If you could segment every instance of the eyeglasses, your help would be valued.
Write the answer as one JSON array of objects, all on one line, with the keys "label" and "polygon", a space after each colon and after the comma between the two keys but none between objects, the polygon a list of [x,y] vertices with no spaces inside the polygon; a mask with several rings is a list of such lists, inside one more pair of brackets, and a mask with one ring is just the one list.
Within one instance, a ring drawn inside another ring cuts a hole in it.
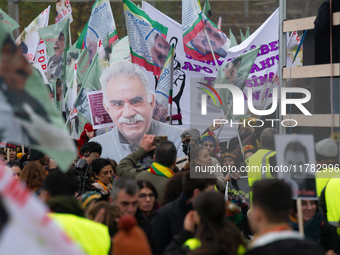
[{"label": "eyeglasses", "polygon": [[155,198],[155,195],[152,193],[148,194],[142,193],[144,194],[139,194],[139,198],[144,199],[146,199],[148,197],[151,199]]}]

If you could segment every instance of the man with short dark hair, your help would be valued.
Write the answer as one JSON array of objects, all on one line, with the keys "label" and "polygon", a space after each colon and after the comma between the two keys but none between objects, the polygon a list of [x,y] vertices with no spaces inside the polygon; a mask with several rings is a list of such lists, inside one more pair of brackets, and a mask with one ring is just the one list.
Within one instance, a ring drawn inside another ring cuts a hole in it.
[{"label": "man with short dark hair", "polygon": [[149,221],[138,208],[139,188],[137,184],[134,180],[127,178],[120,178],[113,182],[111,194],[111,203],[117,206],[120,210],[120,216],[127,214],[133,215],[137,219],[139,227],[141,227],[147,236],[150,244],[152,247],[152,229]]},{"label": "man with short dark hair", "polygon": [[74,195],[77,188],[77,182],[76,178],[71,171],[64,173],[56,171],[53,173],[48,175],[44,181],[43,186],[43,190],[41,195],[42,199],[49,207],[53,211],[49,215],[68,235],[76,243],[88,254],[96,255],[97,254],[108,254],[110,249],[111,242],[107,226],[104,225],[85,218],[84,213]]},{"label": "man with short dark hair", "polygon": [[149,169],[140,173],[136,177],[136,181],[141,180],[146,180],[150,182],[155,188],[158,194],[158,199],[159,204],[163,199],[164,189],[168,181],[174,174],[174,170],[176,166],[176,158],[177,152],[176,148],[172,142],[168,141],[161,142],[156,148],[153,156],[154,160]]},{"label": "man with short dark hair", "polygon": [[86,142],[82,147],[80,151],[80,155],[81,155],[83,160],[84,158],[90,166],[91,165],[93,160],[99,158],[100,158],[102,152],[102,148],[100,144],[96,142]]},{"label": "man with short dark hair", "polygon": [[157,238],[157,243],[156,241],[153,250],[154,254],[161,254],[170,242],[174,236],[180,232],[183,228],[183,224],[186,214],[193,209],[192,203],[197,196],[203,192],[211,191],[215,189],[217,182],[215,178],[190,178],[190,172],[186,172],[183,177],[183,187],[181,195],[175,200],[165,205],[155,212],[151,221],[153,231],[153,235]]},{"label": "man with short dark hair", "polygon": [[273,179],[267,180],[256,181],[253,186],[253,199],[252,208],[248,215],[250,225],[255,237],[250,245],[250,250],[246,253],[249,255],[272,254],[283,255],[290,254],[288,255],[320,254],[324,254],[323,249],[313,242],[304,240],[298,232],[293,231],[288,223],[288,213],[291,201],[291,190],[288,184],[281,180]]}]

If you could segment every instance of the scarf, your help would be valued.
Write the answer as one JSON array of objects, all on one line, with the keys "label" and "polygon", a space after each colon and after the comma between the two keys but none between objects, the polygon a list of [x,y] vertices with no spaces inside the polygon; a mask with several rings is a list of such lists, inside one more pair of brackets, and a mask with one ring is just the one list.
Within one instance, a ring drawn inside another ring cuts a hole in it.
[{"label": "scarf", "polygon": [[[304,233],[307,238],[307,239],[312,240],[320,244],[320,227],[322,223],[323,219],[323,216],[321,210],[317,210],[317,211],[313,217],[309,220],[305,222],[304,223]],[[294,230],[298,231],[299,228],[298,223],[297,221],[290,216],[290,224]]]},{"label": "scarf", "polygon": [[171,178],[174,174],[174,172],[167,167],[164,166],[158,163],[154,162],[155,163],[152,163],[150,167],[147,171],[152,173],[153,174],[160,176],[165,176],[163,177]]}]

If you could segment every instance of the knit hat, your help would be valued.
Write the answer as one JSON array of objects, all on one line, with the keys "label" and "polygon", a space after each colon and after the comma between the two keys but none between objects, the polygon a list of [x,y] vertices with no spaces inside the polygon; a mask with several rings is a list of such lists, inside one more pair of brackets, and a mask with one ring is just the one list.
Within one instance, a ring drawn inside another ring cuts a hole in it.
[{"label": "knit hat", "polygon": [[250,152],[255,153],[256,151],[256,150],[253,145],[248,144],[248,145],[243,146],[243,152],[245,153]]},{"label": "knit hat", "polygon": [[330,138],[327,138],[320,141],[316,144],[316,152],[322,156],[329,157],[336,157],[338,154],[338,148],[336,142]]},{"label": "knit hat", "polygon": [[220,158],[222,160],[225,158],[232,158],[234,161],[236,157],[234,154],[230,153],[225,153],[221,155]]},{"label": "knit hat", "polygon": [[117,233],[112,239],[113,245],[111,255],[152,255],[152,252],[146,236],[142,229],[137,225],[137,221],[134,216],[130,215],[125,215],[120,217],[120,220],[118,226],[120,230]]},{"label": "knit hat", "polygon": [[217,144],[217,139],[214,133],[212,132],[208,132],[206,133],[201,136],[201,140],[202,144],[206,141],[212,142],[214,144],[214,148],[216,148]]},{"label": "knit hat", "polygon": [[95,200],[97,200],[101,198],[102,197],[101,193],[94,191],[90,191],[83,193],[80,198],[79,201],[82,210],[83,209],[85,211],[90,203]]}]

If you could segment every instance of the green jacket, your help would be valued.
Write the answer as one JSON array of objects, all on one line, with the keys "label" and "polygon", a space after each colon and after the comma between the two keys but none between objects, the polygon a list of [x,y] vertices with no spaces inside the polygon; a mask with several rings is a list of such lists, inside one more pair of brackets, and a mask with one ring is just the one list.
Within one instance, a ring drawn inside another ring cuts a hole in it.
[{"label": "green jacket", "polygon": [[147,171],[148,169],[138,167],[138,162],[146,155],[146,151],[141,147],[134,152],[127,156],[126,158],[122,159],[120,163],[117,168],[117,173],[119,177],[126,177],[131,178],[137,181],[140,180],[146,180],[153,184],[158,194],[157,202],[161,203],[164,192],[164,188],[169,179],[169,178],[163,176],[159,176],[151,173]]},{"label": "green jacket", "polygon": [[121,160],[116,170],[119,177],[126,177],[134,179],[136,179],[137,175],[146,170],[148,170],[141,167],[138,167],[138,162],[148,153],[141,147],[140,146],[137,150],[130,154],[128,156]]}]

